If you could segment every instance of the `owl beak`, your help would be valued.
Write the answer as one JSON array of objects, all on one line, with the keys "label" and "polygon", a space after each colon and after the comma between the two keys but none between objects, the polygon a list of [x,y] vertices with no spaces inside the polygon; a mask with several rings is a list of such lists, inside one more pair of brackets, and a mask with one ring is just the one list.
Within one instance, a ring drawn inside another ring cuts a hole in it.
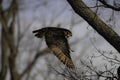
[{"label": "owl beak", "polygon": [[73,35],[71,34],[69,35],[67,36],[70,37]]},{"label": "owl beak", "polygon": [[66,35],[68,36],[64,36],[67,38],[71,37],[73,35]]}]

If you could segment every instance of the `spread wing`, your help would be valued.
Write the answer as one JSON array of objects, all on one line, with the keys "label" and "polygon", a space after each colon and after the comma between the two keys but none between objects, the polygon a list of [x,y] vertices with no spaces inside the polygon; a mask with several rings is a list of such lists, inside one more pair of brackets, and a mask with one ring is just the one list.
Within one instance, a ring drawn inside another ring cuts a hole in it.
[{"label": "spread wing", "polygon": [[35,36],[39,38],[43,38],[41,37],[45,36],[46,43],[51,50],[54,54],[55,56],[56,54],[56,57],[68,67],[70,68],[74,68],[74,65],[71,58],[69,52],[70,54],[70,50],[68,42],[66,36],[69,37],[69,33],[71,36],[71,32],[69,31],[68,33],[64,33],[64,31],[67,29],[63,30],[65,29],[54,28],[48,27],[49,28],[44,28],[37,30],[33,31],[34,34],[35,32]]},{"label": "spread wing", "polygon": [[60,48],[56,47],[52,47],[51,49],[58,59],[62,62],[68,67],[70,68],[74,68],[74,65],[70,57],[65,55],[65,53],[63,53],[63,52]]},{"label": "spread wing", "polygon": [[50,48],[54,55],[56,55],[56,57],[68,67],[70,68],[74,68],[74,65],[71,58],[69,52],[70,54],[69,47],[69,46],[66,38],[64,37],[59,37],[56,39],[54,38],[55,41],[51,44],[48,44],[49,49]]}]

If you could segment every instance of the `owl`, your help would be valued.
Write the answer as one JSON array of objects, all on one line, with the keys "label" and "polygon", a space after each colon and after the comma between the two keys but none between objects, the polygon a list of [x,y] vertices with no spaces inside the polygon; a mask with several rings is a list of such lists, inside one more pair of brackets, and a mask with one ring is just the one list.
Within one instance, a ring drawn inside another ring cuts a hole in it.
[{"label": "owl", "polygon": [[68,67],[70,68],[74,68],[74,65],[71,58],[70,53],[70,49],[67,38],[71,36],[72,36],[71,30],[70,32],[69,30],[62,28],[48,27],[45,28],[44,28],[37,30],[33,31],[34,34],[35,32],[35,36],[39,38],[40,38],[44,37],[47,45],[48,47],[59,60]]}]

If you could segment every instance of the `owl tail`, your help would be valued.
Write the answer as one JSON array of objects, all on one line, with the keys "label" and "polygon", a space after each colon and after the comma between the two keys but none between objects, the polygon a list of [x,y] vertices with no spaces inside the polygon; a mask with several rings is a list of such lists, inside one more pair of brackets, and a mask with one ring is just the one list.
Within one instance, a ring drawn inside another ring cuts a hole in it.
[{"label": "owl tail", "polygon": [[67,56],[58,48],[53,48],[51,49],[58,59],[69,68],[75,68],[74,63],[73,65],[72,59]]}]

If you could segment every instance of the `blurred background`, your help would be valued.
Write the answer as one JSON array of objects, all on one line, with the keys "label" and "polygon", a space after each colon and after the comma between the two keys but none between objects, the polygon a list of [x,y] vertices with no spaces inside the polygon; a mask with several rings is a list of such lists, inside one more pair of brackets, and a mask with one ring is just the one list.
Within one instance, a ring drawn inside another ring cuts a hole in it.
[{"label": "blurred background", "polygon": [[[11,56],[11,47],[9,50],[7,42],[3,40],[5,35],[3,29],[2,30],[3,22],[7,27],[11,32],[10,38],[11,36],[13,41],[8,43],[13,43],[16,50],[16,56],[14,64],[15,62],[16,69],[21,78],[21,80],[62,80],[66,78],[66,77],[62,75],[62,74],[66,68],[65,67],[47,48],[46,44],[44,40],[45,39],[40,39],[36,38],[32,32],[34,30],[42,28],[51,26],[52,27],[59,27],[68,29],[72,32],[73,36],[68,39],[70,46],[73,51],[70,54],[74,63],[76,67],[77,73],[79,75],[87,76],[87,78],[94,80],[104,80],[107,78],[103,76],[105,76],[109,77],[110,76],[114,77],[117,76],[116,70],[120,64],[120,62],[119,53],[101,36],[84,20],[73,11],[67,0],[3,0],[0,5],[1,13],[1,21],[0,28],[1,32],[0,33],[0,65],[1,75],[3,71],[4,72],[5,72],[4,78],[1,79],[4,80],[10,80],[11,75],[9,65],[13,63],[9,63],[8,57]],[[98,1],[100,0],[83,0],[83,2],[99,16],[105,23],[119,34],[120,34],[120,12],[114,10],[110,8],[106,8],[103,4]],[[120,1],[118,0],[105,0],[107,3],[111,5],[116,7],[120,7]],[[96,73],[100,73],[101,71],[101,75],[105,75],[99,77]],[[7,66],[4,69],[3,66]],[[106,71],[106,73],[103,72]],[[6,69],[5,71],[3,70]]]}]

